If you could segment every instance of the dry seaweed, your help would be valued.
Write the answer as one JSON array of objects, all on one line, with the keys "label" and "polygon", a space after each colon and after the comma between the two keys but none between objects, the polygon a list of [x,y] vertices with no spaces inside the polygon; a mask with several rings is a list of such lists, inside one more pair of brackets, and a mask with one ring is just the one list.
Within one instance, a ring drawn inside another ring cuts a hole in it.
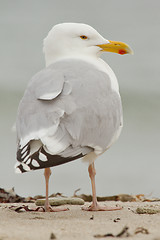
[{"label": "dry seaweed", "polygon": [[[25,198],[20,196],[15,193],[14,188],[10,189],[11,190],[6,190],[2,188],[0,188],[0,203],[19,203],[17,202],[26,203],[33,203],[38,199],[46,198],[44,197],[46,196],[38,195],[34,197],[29,197]],[[156,199],[156,198],[149,199],[144,196],[144,194],[133,195],[123,194],[118,194],[120,195],[106,196],[102,197],[98,196],[97,198],[99,202],[102,201],[112,201],[131,202],[153,202],[160,201],[160,199]],[[90,195],[82,194],[78,195],[77,192],[81,190],[80,189],[79,187],[74,193],[73,197],[77,197],[82,199],[86,202],[91,202],[92,200],[92,196]],[[59,193],[54,193],[49,196],[50,197],[66,197],[61,193],[57,192]]]},{"label": "dry seaweed", "polygon": [[103,234],[104,235],[99,234],[93,236],[96,238],[101,238],[112,237],[116,238],[125,237],[130,237],[131,235],[128,231],[129,228],[126,226],[120,231],[121,232],[115,235],[111,233]]},{"label": "dry seaweed", "polygon": [[[128,231],[129,228],[126,226],[120,231],[121,232],[115,235],[111,233],[103,234],[104,235],[100,234],[94,235],[95,238],[105,238],[109,237],[118,238],[124,237],[128,238],[126,237],[130,237],[132,236]],[[149,232],[146,228],[140,227],[139,227],[134,231],[134,235],[137,234],[141,233],[144,234],[149,234]]]},{"label": "dry seaweed", "polygon": [[137,234],[141,233],[144,234],[149,234],[149,232],[146,228],[140,227],[136,228],[136,229],[134,233]]},{"label": "dry seaweed", "polygon": [[[41,199],[45,198],[45,196],[39,195],[34,196],[36,197],[22,197],[16,194],[14,188],[8,190],[1,188],[0,189],[0,203],[17,203],[21,202],[22,203],[34,203],[37,199]],[[59,193],[52,194],[48,197],[66,197],[61,194],[63,193],[61,193],[57,192]]]},{"label": "dry seaweed", "polygon": [[15,193],[14,188],[10,189],[11,190],[6,190],[2,188],[0,188],[0,203],[14,203],[23,202],[25,198],[21,197]]},{"label": "dry seaweed", "polygon": [[[130,202],[151,202],[160,201],[160,199],[147,199],[144,194],[131,195],[127,194],[118,194],[120,195],[106,196],[101,197],[97,196],[97,200],[100,202],[101,201],[113,201]],[[79,195],[76,193],[78,192],[82,189],[78,188],[80,189],[75,190],[74,195],[72,196],[76,197],[81,198],[86,202],[91,202],[92,200],[92,195],[81,194]]]},{"label": "dry seaweed", "polygon": [[26,205],[23,205],[18,207],[16,206],[10,206],[9,209],[13,210],[18,213],[23,212],[27,211],[25,212],[32,212],[30,211],[34,212],[32,211],[37,212],[45,212],[45,211],[44,207],[41,207],[31,208]]},{"label": "dry seaweed", "polygon": [[115,236],[118,237],[129,237],[130,236],[130,232],[129,234],[128,229],[129,229],[126,225],[121,231],[120,233]]},{"label": "dry seaweed", "polygon": [[111,233],[107,233],[109,234],[97,234],[93,236],[96,238],[101,238],[112,237],[116,237]]}]

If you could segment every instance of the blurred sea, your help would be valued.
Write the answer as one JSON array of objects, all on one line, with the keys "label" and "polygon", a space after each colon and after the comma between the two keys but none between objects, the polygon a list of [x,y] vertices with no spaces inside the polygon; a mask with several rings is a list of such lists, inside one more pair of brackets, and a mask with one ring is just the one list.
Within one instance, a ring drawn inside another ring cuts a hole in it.
[{"label": "blurred sea", "polygon": [[[91,0],[77,1],[72,0],[68,1],[48,1],[37,0],[33,1],[10,1],[8,0],[0,2],[1,51],[0,58],[1,65],[0,78],[0,150],[1,157],[0,178],[0,187],[9,188],[14,186],[17,193],[25,196],[45,193],[44,183],[43,170],[19,175],[14,174],[14,167],[16,156],[16,135],[11,130],[15,121],[18,104],[22,96],[28,81],[35,73],[44,67],[44,60],[42,52],[42,40],[53,25],[62,22],[82,22],[90,24],[94,27],[105,37],[112,40],[119,40],[128,43],[133,49],[135,54],[132,56],[121,56],[113,54],[104,54],[103,59],[108,62],[116,74],[119,82],[123,105],[124,117],[124,127],[121,135],[118,141],[96,161],[96,166],[97,174],[96,178],[98,195],[109,195],[122,193],[135,194],[143,193],[149,195],[160,197],[160,176],[159,172],[160,164],[160,64],[159,58],[160,54],[159,46],[160,30],[159,32],[160,17],[159,13],[160,3],[158,0],[150,1],[151,0],[133,1],[123,0],[119,2],[102,0],[100,5],[98,0],[94,1],[93,5]],[[80,187],[83,193],[90,193],[91,189],[87,169],[87,165],[78,160],[52,169],[54,170],[50,180],[50,193],[58,191],[68,195],[73,194],[74,190]]]}]

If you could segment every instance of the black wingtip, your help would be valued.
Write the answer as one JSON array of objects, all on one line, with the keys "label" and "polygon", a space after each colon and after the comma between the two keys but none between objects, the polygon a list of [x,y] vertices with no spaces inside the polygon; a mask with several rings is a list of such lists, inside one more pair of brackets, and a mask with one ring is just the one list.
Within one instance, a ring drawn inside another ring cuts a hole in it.
[{"label": "black wingtip", "polygon": [[[17,159],[19,163],[20,164],[16,167],[19,168],[20,172],[27,172],[32,170],[36,170],[46,168],[52,167],[64,164],[75,160],[83,157],[84,155],[81,153],[75,156],[70,157],[66,157],[66,158],[60,155],[52,155],[46,152],[44,148],[42,146],[40,149],[31,155],[27,157],[25,155],[25,158],[22,158],[22,150],[18,149],[17,154]],[[27,148],[27,151],[29,151],[29,148]],[[43,155],[43,159],[42,157]]]}]

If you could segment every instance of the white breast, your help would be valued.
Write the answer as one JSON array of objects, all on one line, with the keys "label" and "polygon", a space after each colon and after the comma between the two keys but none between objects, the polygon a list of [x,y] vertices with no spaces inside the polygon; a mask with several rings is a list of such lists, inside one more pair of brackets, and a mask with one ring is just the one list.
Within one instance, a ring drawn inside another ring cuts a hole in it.
[{"label": "white breast", "polygon": [[104,72],[108,75],[109,75],[111,82],[111,86],[112,90],[117,92],[119,95],[119,87],[117,79],[113,71],[107,63],[100,58],[93,58],[86,56],[84,58],[84,55],[82,59],[80,55],[79,58],[80,59],[84,60],[82,61],[86,60],[86,61],[91,63],[91,64],[95,65],[95,67],[99,69],[99,70]]},{"label": "white breast", "polygon": [[100,58],[95,60],[97,61],[95,63],[97,67],[98,65],[99,70],[100,70],[108,74],[111,80],[111,84],[112,90],[116,91],[119,95],[119,87],[117,79],[113,71],[107,63]]}]

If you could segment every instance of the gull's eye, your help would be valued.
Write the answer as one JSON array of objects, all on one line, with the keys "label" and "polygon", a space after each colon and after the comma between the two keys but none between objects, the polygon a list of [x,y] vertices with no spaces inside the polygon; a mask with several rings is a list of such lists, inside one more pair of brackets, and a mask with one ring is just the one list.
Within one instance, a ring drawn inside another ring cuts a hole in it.
[{"label": "gull's eye", "polygon": [[80,38],[84,40],[87,39],[88,39],[88,37],[84,35],[80,36]]}]

